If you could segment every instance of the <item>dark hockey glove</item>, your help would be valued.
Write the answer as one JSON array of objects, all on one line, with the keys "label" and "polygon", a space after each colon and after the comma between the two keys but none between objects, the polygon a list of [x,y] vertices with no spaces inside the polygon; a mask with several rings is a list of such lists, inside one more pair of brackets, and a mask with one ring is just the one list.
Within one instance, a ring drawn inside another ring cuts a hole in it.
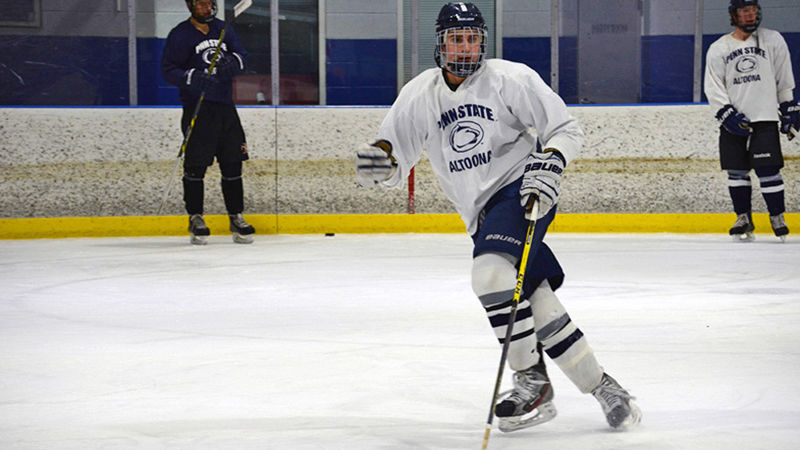
[{"label": "dark hockey glove", "polygon": [[217,76],[205,73],[204,71],[192,69],[186,72],[185,77],[186,85],[198,92],[204,92],[206,96],[218,97],[224,95],[224,87]]},{"label": "dark hockey glove", "polygon": [[220,59],[220,60],[215,68],[217,74],[221,80],[226,81],[230,80],[235,76],[243,73],[243,66],[241,56],[234,52]]},{"label": "dark hockey glove", "polygon": [[750,122],[743,114],[738,112],[734,106],[727,104],[721,108],[716,114],[716,118],[725,129],[730,133],[742,137],[748,136],[753,132],[750,126]]},{"label": "dark hockey glove", "polygon": [[[544,153],[534,153],[529,156],[525,166],[522,183],[520,189],[521,205],[527,208],[531,206],[530,201],[531,194],[539,199],[538,216],[533,219],[538,219],[546,215],[555,204],[557,204],[560,191],[560,181],[564,168],[564,161],[555,150],[546,149]],[[531,220],[530,211],[526,210],[525,218]]]},{"label": "dark hockey glove", "polygon": [[793,139],[796,135],[800,134],[800,106],[796,100],[780,103],[781,124],[780,131],[785,134],[787,134],[789,140]]}]

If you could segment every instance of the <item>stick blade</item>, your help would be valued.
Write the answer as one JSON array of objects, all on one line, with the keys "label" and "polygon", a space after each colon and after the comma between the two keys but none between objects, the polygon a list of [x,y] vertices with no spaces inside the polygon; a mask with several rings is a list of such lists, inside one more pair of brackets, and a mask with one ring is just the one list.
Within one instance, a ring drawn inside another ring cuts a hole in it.
[{"label": "stick blade", "polygon": [[252,5],[253,1],[254,0],[241,0],[240,2],[235,5],[233,9],[234,15],[234,17],[237,17]]}]

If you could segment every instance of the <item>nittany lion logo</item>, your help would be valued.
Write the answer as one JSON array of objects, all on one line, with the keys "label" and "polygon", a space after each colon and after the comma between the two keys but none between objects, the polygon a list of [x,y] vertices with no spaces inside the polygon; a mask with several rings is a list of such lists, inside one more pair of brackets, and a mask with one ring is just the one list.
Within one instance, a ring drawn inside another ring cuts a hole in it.
[{"label": "nittany lion logo", "polygon": [[736,66],[736,70],[740,73],[747,73],[756,70],[758,66],[757,60],[751,56],[745,56],[737,61]]},{"label": "nittany lion logo", "polygon": [[216,50],[216,48],[210,48],[205,50],[202,54],[202,58],[203,62],[210,65],[211,61]]},{"label": "nittany lion logo", "polygon": [[[203,62],[210,65],[217,48],[219,41],[218,39],[208,39],[198,44],[195,48],[195,52],[200,54]],[[227,51],[227,46],[225,42],[223,42],[221,47],[223,52]],[[219,56],[222,57],[222,54]]]},{"label": "nittany lion logo", "polygon": [[[205,50],[202,55],[203,62],[210,65],[214,55],[216,51],[216,48],[212,48]],[[220,55],[220,60],[222,56],[223,55]],[[224,47],[223,45],[223,49],[224,51]]]},{"label": "nittany lion logo", "polygon": [[484,132],[481,126],[477,123],[473,121],[459,121],[453,128],[449,137],[449,142],[453,150],[458,153],[468,152],[478,146],[482,141],[484,137]]}]

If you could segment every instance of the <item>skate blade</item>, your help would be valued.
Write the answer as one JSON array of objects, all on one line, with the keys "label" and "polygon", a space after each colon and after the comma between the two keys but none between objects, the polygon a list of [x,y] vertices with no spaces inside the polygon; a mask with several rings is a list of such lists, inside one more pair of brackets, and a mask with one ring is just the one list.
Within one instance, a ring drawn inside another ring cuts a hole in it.
[{"label": "skate blade", "polygon": [[557,414],[557,410],[552,402],[548,402],[538,406],[534,411],[525,415],[499,418],[498,425],[498,429],[503,432],[511,432],[545,423],[555,418]]},{"label": "skate blade", "polygon": [[778,236],[779,239],[781,243],[785,243],[786,241],[786,237],[788,236],[784,235],[780,235],[782,236]]},{"label": "skate blade", "polygon": [[196,245],[206,245],[208,236],[196,235],[191,235],[190,240],[191,244]]},{"label": "skate blade", "polygon": [[641,409],[640,411],[639,407],[632,402],[629,403],[631,411],[627,418],[618,426],[613,428],[614,430],[621,431],[625,431],[636,426],[641,422],[642,416]]},{"label": "skate blade", "polygon": [[232,235],[232,238],[235,243],[244,244],[249,244],[253,243],[254,239],[252,234],[245,235],[238,233],[234,232]]},{"label": "skate blade", "polygon": [[731,235],[731,238],[736,242],[751,242],[755,240],[755,235],[751,232],[747,232],[749,233],[737,234]]}]

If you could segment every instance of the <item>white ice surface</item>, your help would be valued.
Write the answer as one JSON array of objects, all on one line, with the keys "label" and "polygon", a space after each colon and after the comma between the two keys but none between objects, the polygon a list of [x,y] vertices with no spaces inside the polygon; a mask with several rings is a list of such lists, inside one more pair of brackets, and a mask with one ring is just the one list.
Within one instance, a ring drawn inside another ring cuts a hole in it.
[{"label": "white ice surface", "polygon": [[[471,243],[466,235],[405,235],[259,236],[253,245],[234,245],[228,236],[213,236],[206,247],[190,246],[186,237],[0,241],[0,449],[478,449],[481,445],[500,353],[483,311],[469,285]],[[596,400],[580,392],[550,363],[559,417],[545,425],[509,434],[492,431],[490,449],[794,449],[800,447],[800,238],[793,236],[783,245],[767,234],[750,244],[734,243],[725,235],[605,235],[551,234],[547,240],[563,264],[568,278],[558,295],[608,371],[636,396],[644,416],[642,426],[629,432],[609,431]]]}]

